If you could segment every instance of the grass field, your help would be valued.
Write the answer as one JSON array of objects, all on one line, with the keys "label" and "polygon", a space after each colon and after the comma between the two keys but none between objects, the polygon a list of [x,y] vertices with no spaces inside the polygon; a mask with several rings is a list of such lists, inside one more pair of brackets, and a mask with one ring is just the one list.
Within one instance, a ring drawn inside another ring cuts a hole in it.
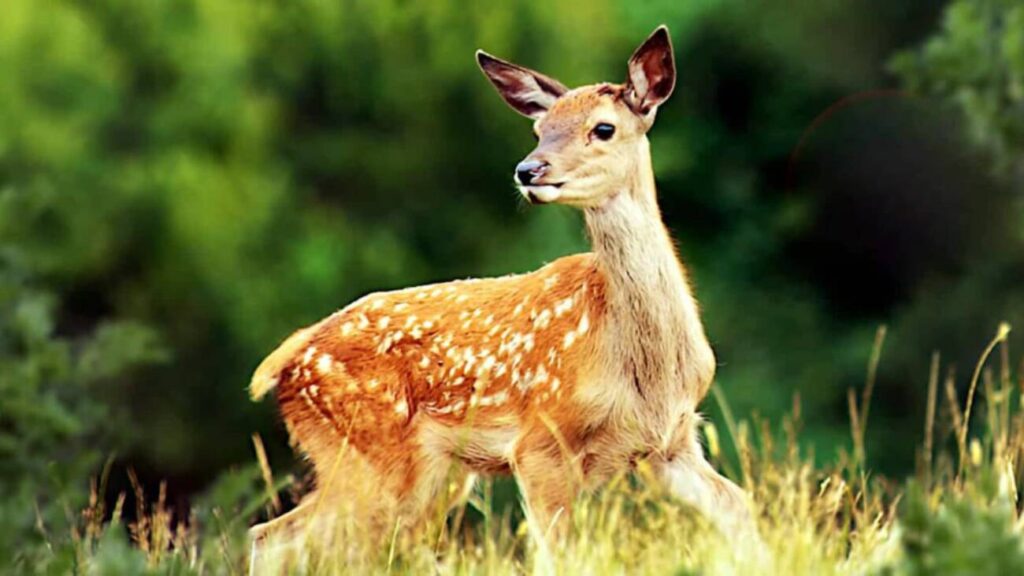
[{"label": "grass field", "polygon": [[[395,533],[389,538],[369,543],[358,525],[309,534],[289,572],[315,574],[1015,574],[1024,573],[1024,529],[1018,509],[1018,479],[1024,442],[1024,374],[1013,374],[1004,324],[977,363],[966,398],[959,398],[937,355],[933,360],[915,477],[904,481],[878,478],[863,464],[870,461],[863,444],[882,339],[877,341],[864,389],[849,392],[852,446],[826,468],[815,467],[799,443],[801,420],[799,400],[782,422],[734,419],[720,391],[707,401],[721,404],[726,429],[705,425],[705,443],[712,459],[752,494],[763,543],[715,532],[708,523],[651,486],[643,462],[633,476],[619,478],[599,492],[582,496],[575,505],[570,536],[554,545],[547,545],[515,507],[497,507],[495,493],[509,486],[484,480],[452,512],[414,534]],[[120,499],[111,511],[95,496],[69,539],[50,536],[51,546],[34,568],[47,573],[122,574],[245,574],[248,569],[247,527],[259,514],[272,515],[278,509],[277,492],[291,483],[290,479],[275,480],[265,463],[226,475],[195,507],[190,518],[174,518],[160,493],[148,503],[140,489]],[[276,573],[289,556],[286,550],[269,556],[264,573]],[[93,492],[102,494],[105,478],[99,478]],[[131,515],[124,510],[125,501],[136,502]],[[453,483],[450,494],[459,494],[462,487]]]}]

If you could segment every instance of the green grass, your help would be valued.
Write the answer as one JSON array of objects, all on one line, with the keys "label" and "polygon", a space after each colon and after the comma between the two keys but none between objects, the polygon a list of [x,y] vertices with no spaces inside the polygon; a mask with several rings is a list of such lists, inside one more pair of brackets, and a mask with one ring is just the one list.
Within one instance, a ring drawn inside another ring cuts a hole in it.
[{"label": "green grass", "polygon": [[[598,492],[581,496],[572,514],[572,528],[565,540],[547,546],[514,508],[497,506],[494,492],[508,485],[485,480],[460,501],[461,486],[453,483],[449,495],[461,504],[416,533],[397,532],[372,543],[358,525],[315,530],[301,546],[270,553],[265,567],[272,573],[285,564],[295,573],[322,574],[839,574],[1024,574],[1024,539],[1018,497],[1024,436],[1024,374],[1013,374],[1005,340],[1009,328],[1002,326],[974,370],[967,399],[958,398],[951,380],[941,380],[941,361],[934,357],[915,477],[901,482],[872,476],[863,442],[884,332],[879,333],[864,389],[850,392],[851,445],[827,468],[815,467],[799,441],[801,422],[799,402],[777,426],[761,419],[734,420],[720,391],[713,396],[725,413],[725,431],[704,425],[709,457],[752,494],[763,543],[716,533],[706,521],[656,488],[642,462],[634,475],[620,477]],[[160,494],[149,504],[137,488],[134,521],[122,522],[124,497],[109,515],[95,496],[69,539],[48,537],[49,550],[36,558],[35,570],[50,573],[125,574],[246,574],[249,548],[245,528],[260,515],[274,514],[278,490],[291,482],[287,479],[275,484],[263,457],[261,463],[226,475],[196,506],[190,518],[174,518]],[[102,493],[103,477],[93,492]]]}]

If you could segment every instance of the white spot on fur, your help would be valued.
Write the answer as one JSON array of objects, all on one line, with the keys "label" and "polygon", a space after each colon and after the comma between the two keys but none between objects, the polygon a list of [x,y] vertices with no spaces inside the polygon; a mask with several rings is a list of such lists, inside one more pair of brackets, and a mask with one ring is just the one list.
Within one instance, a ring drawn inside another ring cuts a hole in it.
[{"label": "white spot on fur", "polygon": [[310,347],[306,349],[305,353],[302,360],[303,365],[308,365],[312,360],[318,349],[314,346],[310,346]]},{"label": "white spot on fur", "polygon": [[430,365],[430,360],[428,356],[424,355],[423,355],[418,365],[422,368],[426,368]]},{"label": "white spot on fur", "polygon": [[563,344],[563,348],[567,349],[572,346],[576,338],[576,335],[574,331],[570,331],[565,334]]},{"label": "white spot on fur", "polygon": [[404,398],[395,403],[394,410],[396,414],[403,417],[408,416],[408,404]]},{"label": "white spot on fur", "polygon": [[494,365],[496,361],[494,356],[488,354],[485,359],[481,363],[479,371],[481,373],[485,373],[490,370]]},{"label": "white spot on fur", "polygon": [[538,367],[536,374],[533,379],[531,386],[536,386],[541,385],[548,381],[549,375],[546,368],[543,364]]},{"label": "white spot on fur", "polygon": [[576,332],[581,335],[587,332],[589,325],[589,320],[588,315],[585,311],[581,316]]},{"label": "white spot on fur", "polygon": [[351,322],[345,322],[341,327],[341,332],[342,336],[347,336],[351,334],[354,329],[354,324]]},{"label": "white spot on fur", "polygon": [[529,352],[533,349],[534,345],[534,335],[531,333],[526,335],[523,339],[523,345],[525,352]]},{"label": "white spot on fur", "polygon": [[317,364],[317,369],[320,374],[325,375],[330,373],[332,369],[333,358],[330,354],[324,353],[319,358]]},{"label": "white spot on fur", "polygon": [[390,322],[390,317],[386,316],[381,316],[378,321],[378,328],[382,330],[387,328]]},{"label": "white spot on fur", "polygon": [[548,309],[544,309],[536,318],[534,321],[534,327],[537,329],[544,329],[549,325],[551,317],[551,313]]},{"label": "white spot on fur", "polygon": [[317,409],[309,395],[309,394],[306,388],[300,389],[300,395],[304,400],[310,409],[318,412]]},{"label": "white spot on fur", "polygon": [[545,279],[544,284],[544,289],[547,290],[551,289],[557,282],[560,276],[556,273],[549,276]]},{"label": "white spot on fur", "polygon": [[559,317],[569,311],[574,306],[574,301],[572,297],[569,297],[564,300],[560,301],[555,307],[555,316]]},{"label": "white spot on fur", "polygon": [[508,398],[508,390],[503,390],[491,396],[484,396],[479,399],[479,406],[485,406],[500,405],[506,402]]},{"label": "white spot on fur", "polygon": [[394,311],[397,312],[401,312],[405,310],[409,307],[408,303],[399,303],[394,306]]},{"label": "white spot on fur", "polygon": [[369,325],[369,321],[368,317],[364,314],[360,313],[358,316],[358,329],[366,329]]}]

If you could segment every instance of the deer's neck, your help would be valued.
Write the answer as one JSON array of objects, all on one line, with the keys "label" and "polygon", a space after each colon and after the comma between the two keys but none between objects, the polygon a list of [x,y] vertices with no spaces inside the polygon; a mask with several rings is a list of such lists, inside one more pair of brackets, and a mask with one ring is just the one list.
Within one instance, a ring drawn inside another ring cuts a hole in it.
[{"label": "deer's neck", "polygon": [[671,395],[693,408],[703,395],[713,374],[714,361],[686,275],[658,209],[647,139],[639,144],[641,151],[638,165],[623,190],[599,207],[585,210],[586,224],[600,267],[606,278],[608,355],[612,370],[622,370],[622,376],[632,382],[641,396],[650,402],[667,402],[665,395]]}]

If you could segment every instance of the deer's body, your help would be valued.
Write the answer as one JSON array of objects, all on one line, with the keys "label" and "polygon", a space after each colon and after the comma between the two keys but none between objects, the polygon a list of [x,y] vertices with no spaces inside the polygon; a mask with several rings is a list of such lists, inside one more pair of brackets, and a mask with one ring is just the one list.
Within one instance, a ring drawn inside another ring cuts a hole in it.
[{"label": "deer's body", "polygon": [[[658,210],[646,133],[656,105],[667,98],[663,66],[671,66],[671,50],[662,28],[634,55],[643,76],[624,86],[603,84],[568,91],[549,78],[483,55],[480,63],[507,102],[536,120],[541,143],[530,158],[542,159],[545,180],[558,170],[567,180],[554,184],[519,181],[530,200],[562,202],[582,207],[594,252],[562,258],[532,273],[493,279],[459,281],[369,295],[317,324],[294,334],[258,368],[251,387],[254,398],[275,390],[290,436],[314,463],[322,499],[345,497],[328,479],[362,474],[405,519],[420,516],[440,489],[454,464],[481,473],[515,473],[530,509],[542,523],[552,521],[581,487],[593,486],[645,457],[671,489],[721,523],[749,522],[740,490],[706,464],[698,442],[696,409],[713,379],[715,364],[685,272]],[[616,146],[601,146],[589,135],[594,118],[619,125]],[[572,139],[583,133],[586,143]]]},{"label": "deer's body", "polygon": [[[422,462],[440,463],[446,470],[451,461],[459,461],[480,472],[509,471],[518,434],[542,406],[556,419],[563,412],[577,412],[576,384],[597,354],[595,335],[601,333],[604,314],[604,281],[591,254],[563,258],[533,273],[502,278],[459,281],[371,295],[294,336],[283,346],[289,351],[279,359],[272,357],[257,372],[257,381],[277,382],[275,387],[284,418],[296,442],[310,455],[319,472],[325,475],[342,440],[386,470],[394,470],[398,490],[410,491],[427,472]],[[487,431],[482,436],[466,431]]]}]

